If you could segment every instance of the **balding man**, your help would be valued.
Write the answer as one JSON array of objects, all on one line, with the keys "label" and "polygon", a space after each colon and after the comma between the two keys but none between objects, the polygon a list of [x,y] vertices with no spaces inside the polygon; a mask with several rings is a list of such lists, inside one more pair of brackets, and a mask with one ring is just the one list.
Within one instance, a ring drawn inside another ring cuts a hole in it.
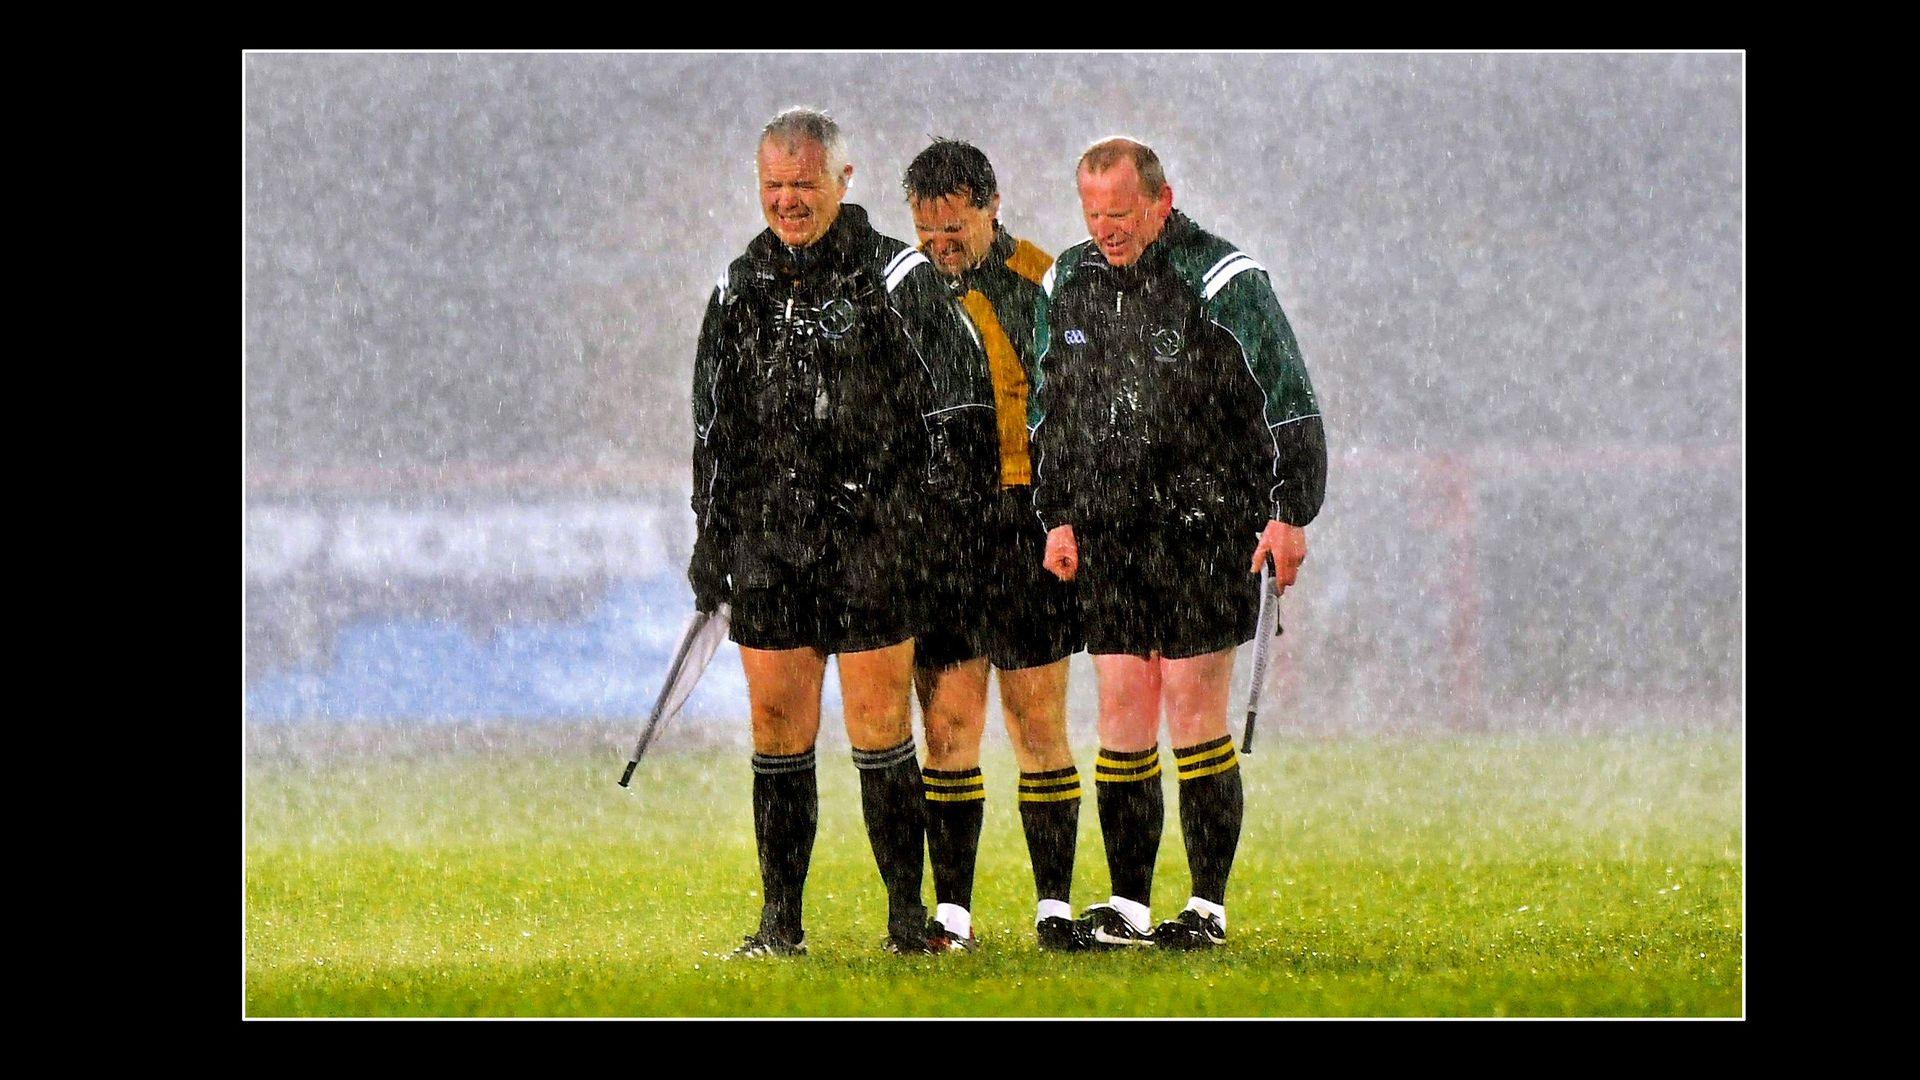
[{"label": "balding man", "polygon": [[[1293,584],[1307,550],[1304,528],[1317,515],[1324,493],[1327,452],[1319,411],[1298,346],[1263,266],[1173,208],[1174,194],[1155,152],[1132,139],[1108,139],[1086,150],[1075,173],[1090,240],[1062,252],[1048,278],[1034,406],[1035,506],[1048,532],[1045,566],[1078,586],[1087,649],[1095,663],[1100,704],[1096,797],[1112,884],[1111,901],[1088,908],[1081,929],[1101,947],[1209,948],[1225,943],[1225,895],[1245,805],[1235,749],[1227,728],[1228,690],[1235,648],[1256,632],[1260,564],[1271,557],[1280,589]],[[1148,905],[1164,815],[1158,738],[1164,711],[1177,770],[1180,816],[1192,880],[1192,895],[1178,917],[1154,927]]]},{"label": "balding man", "polygon": [[845,722],[860,779],[865,823],[889,901],[887,950],[927,953],[927,913],[922,899],[924,799],[908,704],[926,573],[914,556],[929,495],[959,484],[949,463],[978,457],[993,438],[991,407],[967,408],[966,391],[935,376],[972,349],[934,268],[913,247],[874,231],[863,208],[843,202],[853,171],[838,125],[821,112],[795,108],[766,124],[758,148],[759,201],[767,225],[717,283],[702,327],[694,380],[694,510],[699,530],[689,574],[701,611],[732,603],[731,637],[740,646],[752,712],[755,832],[764,891],[760,925],[732,955],[754,957],[805,954],[802,896],[819,818],[814,755],[826,658],[837,654]]}]

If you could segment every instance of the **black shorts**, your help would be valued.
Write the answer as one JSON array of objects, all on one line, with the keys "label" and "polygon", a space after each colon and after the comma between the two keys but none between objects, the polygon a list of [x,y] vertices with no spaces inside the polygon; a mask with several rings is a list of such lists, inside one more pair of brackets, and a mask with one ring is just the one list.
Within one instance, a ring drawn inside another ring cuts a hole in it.
[{"label": "black shorts", "polygon": [[831,654],[858,652],[895,645],[912,637],[915,621],[905,570],[906,548],[899,537],[847,528],[804,556],[771,554],[768,545],[737,543],[733,568],[731,639],[740,646],[768,651],[809,647]]},{"label": "black shorts", "polygon": [[1088,653],[1146,656],[1156,651],[1165,659],[1182,659],[1216,652],[1252,640],[1258,624],[1259,576],[1247,572],[1258,539],[1257,530],[1138,522],[1119,525],[1075,527],[1080,564],[1076,578]]},{"label": "black shorts", "polygon": [[1015,670],[1051,664],[1080,650],[1082,635],[1075,586],[1062,582],[1041,566],[1047,536],[1032,508],[1030,487],[1003,488],[975,523],[958,525],[943,543],[957,559],[958,571],[928,590],[924,627],[916,642],[916,664],[939,669],[982,656],[1000,670]]}]

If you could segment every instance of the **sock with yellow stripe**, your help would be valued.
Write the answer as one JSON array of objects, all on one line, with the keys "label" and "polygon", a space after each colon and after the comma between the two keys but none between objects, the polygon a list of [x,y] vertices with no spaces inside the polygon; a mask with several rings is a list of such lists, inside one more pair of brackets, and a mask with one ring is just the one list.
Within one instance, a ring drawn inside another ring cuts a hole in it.
[{"label": "sock with yellow stripe", "polygon": [[981,770],[977,767],[964,770],[939,770],[923,768],[921,774],[926,802],[927,824],[927,848],[933,871],[936,902],[970,910],[972,890],[984,809],[985,789]]},{"label": "sock with yellow stripe", "polygon": [[1039,901],[1068,901],[1075,861],[1080,803],[1082,791],[1078,769],[1070,765],[1061,769],[1019,773],[1020,812]]},{"label": "sock with yellow stripe", "polygon": [[1238,756],[1230,734],[1186,748],[1174,749],[1179,787],[1179,812],[1193,885],[1193,895],[1216,905],[1224,905],[1226,885],[1236,853],[1244,812],[1244,793]]},{"label": "sock with yellow stripe", "polygon": [[1149,905],[1154,865],[1164,825],[1164,800],[1157,746],[1138,751],[1122,752],[1101,749],[1096,760],[1096,801],[1110,874],[1112,894],[1144,905]]}]

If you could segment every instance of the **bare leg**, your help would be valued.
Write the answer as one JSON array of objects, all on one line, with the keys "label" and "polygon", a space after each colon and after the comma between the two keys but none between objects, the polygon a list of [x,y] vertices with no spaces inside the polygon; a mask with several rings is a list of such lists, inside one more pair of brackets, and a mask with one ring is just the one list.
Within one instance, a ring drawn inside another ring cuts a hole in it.
[{"label": "bare leg", "polygon": [[1162,662],[1157,653],[1150,658],[1121,654],[1100,654],[1093,656],[1098,681],[1100,745],[1103,749],[1122,752],[1139,751],[1156,745],[1161,707]]},{"label": "bare leg", "polygon": [[[865,651],[839,654],[838,661],[846,728],[852,746],[862,751],[893,747],[911,738],[911,708],[908,696],[912,678],[913,641],[909,639],[896,645]],[[814,719],[817,727],[817,701]]]},{"label": "bare leg", "polygon": [[[915,676],[925,717],[926,737],[926,767],[945,771],[977,769],[984,730],[989,665],[985,656],[940,670],[916,669]],[[1006,676],[1002,673],[1003,695]]]},{"label": "bare leg", "polygon": [[1066,728],[1066,697],[1068,674],[1068,659],[1043,666],[999,672],[1000,698],[1016,761],[1022,772],[1048,771],[1074,765]]},{"label": "bare leg", "polygon": [[740,652],[749,690],[754,750],[762,754],[791,755],[811,749],[817,739],[820,711],[820,700],[826,662],[825,654],[811,648],[770,651],[741,647]]},{"label": "bare leg", "polygon": [[1195,745],[1227,734],[1230,683],[1235,651],[1230,648],[1206,655],[1176,660],[1161,660],[1165,702],[1171,744],[1176,748]]}]

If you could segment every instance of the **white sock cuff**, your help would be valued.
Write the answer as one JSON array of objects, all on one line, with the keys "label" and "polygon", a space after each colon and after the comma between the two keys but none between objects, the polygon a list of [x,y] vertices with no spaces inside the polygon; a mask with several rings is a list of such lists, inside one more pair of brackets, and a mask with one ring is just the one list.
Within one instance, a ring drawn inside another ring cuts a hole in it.
[{"label": "white sock cuff", "polygon": [[1136,929],[1145,932],[1153,929],[1149,906],[1118,895],[1110,897],[1110,905],[1121,912]]},{"label": "white sock cuff", "polygon": [[968,909],[953,904],[942,903],[937,905],[933,918],[943,926],[952,935],[962,938],[971,937],[971,918]]},{"label": "white sock cuff", "polygon": [[1050,917],[1057,917],[1072,920],[1073,916],[1071,905],[1064,901],[1048,899],[1039,901],[1037,908],[1036,925]]},{"label": "white sock cuff", "polygon": [[1224,905],[1214,903],[1193,895],[1187,902],[1186,909],[1197,911],[1204,915],[1210,915],[1220,920],[1223,930],[1226,922],[1226,914]]}]

